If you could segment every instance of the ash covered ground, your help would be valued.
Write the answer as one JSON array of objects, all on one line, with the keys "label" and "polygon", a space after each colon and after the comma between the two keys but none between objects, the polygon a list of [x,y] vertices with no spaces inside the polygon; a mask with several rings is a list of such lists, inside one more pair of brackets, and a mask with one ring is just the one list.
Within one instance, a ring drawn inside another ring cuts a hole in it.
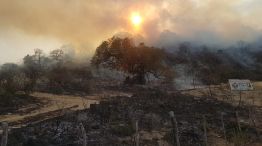
[{"label": "ash covered ground", "polygon": [[[86,134],[87,146],[130,146],[135,144],[135,138],[137,134],[135,123],[138,122],[139,133],[140,139],[139,144],[145,146],[168,146],[174,145],[174,135],[172,128],[171,120],[168,113],[170,111],[174,111],[177,120],[179,139],[182,146],[200,146],[205,144],[204,138],[203,117],[204,115],[207,123],[207,136],[209,145],[226,145],[221,119],[221,112],[223,114],[227,143],[229,145],[257,145],[261,144],[261,106],[254,106],[244,105],[240,107],[234,106],[228,102],[222,101],[212,97],[206,96],[199,97],[195,96],[182,94],[178,91],[168,92],[162,89],[151,88],[141,87],[129,87],[127,92],[133,92],[133,96],[116,96],[102,99],[99,104],[91,104],[89,109],[77,110],[78,111],[61,110],[61,116],[43,121],[34,124],[30,124],[25,127],[11,130],[8,143],[9,146],[21,145],[26,146],[60,146],[64,145],[71,146],[80,146],[84,144],[83,133],[83,127]],[[255,126],[250,119],[250,110],[252,110],[252,114],[256,114],[257,121]],[[236,111],[238,112],[241,129],[239,129],[236,115]]]}]

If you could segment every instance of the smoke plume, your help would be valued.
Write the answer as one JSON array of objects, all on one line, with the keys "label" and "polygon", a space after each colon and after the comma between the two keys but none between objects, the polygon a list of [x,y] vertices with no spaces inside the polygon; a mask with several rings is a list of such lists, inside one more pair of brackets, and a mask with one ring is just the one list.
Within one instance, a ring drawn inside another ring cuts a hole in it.
[{"label": "smoke plume", "polygon": [[[132,0],[128,1],[118,0],[0,0],[0,32],[8,30],[19,30],[26,34],[34,36],[42,36],[56,38],[66,43],[77,45],[78,47],[92,52],[101,41],[106,39],[119,32],[128,32],[135,35],[139,34],[143,36],[147,43],[160,46],[171,45],[177,41],[192,41],[210,44],[219,44],[228,45],[234,43],[239,40],[250,41],[255,41],[261,35],[262,23],[262,8],[262,0],[168,0],[163,1],[155,0]],[[143,23],[139,32],[134,31],[130,22],[129,17],[132,12],[139,12],[143,18]]]}]

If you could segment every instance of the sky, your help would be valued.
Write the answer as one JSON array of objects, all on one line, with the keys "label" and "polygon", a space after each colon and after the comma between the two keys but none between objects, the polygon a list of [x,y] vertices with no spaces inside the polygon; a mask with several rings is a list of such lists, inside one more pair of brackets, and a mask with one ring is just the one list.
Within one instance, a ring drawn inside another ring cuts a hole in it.
[{"label": "sky", "polygon": [[[240,40],[247,41],[254,41],[262,35],[262,16],[262,0],[0,0],[0,64],[7,62],[21,62],[23,57],[27,54],[32,54],[34,49],[38,48],[43,50],[47,53],[51,50],[60,48],[61,46],[68,45],[75,49],[76,54],[92,56],[97,46],[103,41],[119,33],[128,33],[137,36],[141,36],[142,40],[151,45],[164,46],[167,44],[172,44],[177,41],[197,41],[202,43],[228,45],[233,44]],[[141,23],[135,26],[130,19],[134,13],[141,17]]]}]

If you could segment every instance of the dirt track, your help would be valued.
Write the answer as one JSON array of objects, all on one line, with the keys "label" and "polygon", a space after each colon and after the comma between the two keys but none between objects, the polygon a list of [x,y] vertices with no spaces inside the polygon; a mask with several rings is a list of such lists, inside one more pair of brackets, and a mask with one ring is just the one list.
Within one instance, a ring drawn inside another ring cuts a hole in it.
[{"label": "dirt track", "polygon": [[118,95],[128,95],[125,93],[117,92],[113,92],[107,91],[106,93],[102,93],[91,95],[80,97],[81,96],[69,95],[58,95],[46,93],[42,93],[38,92],[31,94],[39,100],[39,104],[33,104],[19,109],[15,112],[0,116],[0,122],[6,121],[7,122],[13,127],[20,127],[20,126],[41,121],[55,117],[60,115],[64,112],[79,110],[86,108],[89,108],[90,104],[99,103],[99,101],[103,99],[104,97],[108,97]]},{"label": "dirt track", "polygon": [[25,125],[23,124],[28,124],[26,119],[35,119],[32,121],[29,123],[33,122],[45,120],[45,119],[57,116],[60,114],[63,109],[72,110],[79,110],[84,108],[88,108],[90,104],[97,103],[99,102],[99,97],[97,96],[89,96],[81,97],[79,96],[57,95],[45,93],[33,93],[32,96],[36,97],[41,103],[28,106],[24,108],[19,109],[18,111],[14,113],[10,113],[6,115],[2,115],[0,118],[0,122],[6,121],[7,122],[14,126],[19,126],[20,124]]}]

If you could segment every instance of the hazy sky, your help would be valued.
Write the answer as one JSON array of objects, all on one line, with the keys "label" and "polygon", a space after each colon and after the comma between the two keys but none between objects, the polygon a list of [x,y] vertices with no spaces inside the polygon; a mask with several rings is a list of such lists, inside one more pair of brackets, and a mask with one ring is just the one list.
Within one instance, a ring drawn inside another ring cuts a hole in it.
[{"label": "hazy sky", "polygon": [[[164,42],[170,43],[179,39],[199,41],[206,43],[213,43],[228,44],[233,43],[239,40],[252,41],[261,35],[262,23],[262,0],[0,0],[0,63],[7,62],[18,62],[28,53],[32,53],[35,48],[39,48],[48,52],[49,50],[56,49],[65,44],[70,44],[75,47],[78,54],[92,54],[101,41],[106,39],[119,32],[128,32],[132,34],[140,34],[145,38],[146,42],[152,44]],[[142,23],[139,29],[135,28],[130,21],[130,16],[135,12],[140,14],[142,18]]]}]

